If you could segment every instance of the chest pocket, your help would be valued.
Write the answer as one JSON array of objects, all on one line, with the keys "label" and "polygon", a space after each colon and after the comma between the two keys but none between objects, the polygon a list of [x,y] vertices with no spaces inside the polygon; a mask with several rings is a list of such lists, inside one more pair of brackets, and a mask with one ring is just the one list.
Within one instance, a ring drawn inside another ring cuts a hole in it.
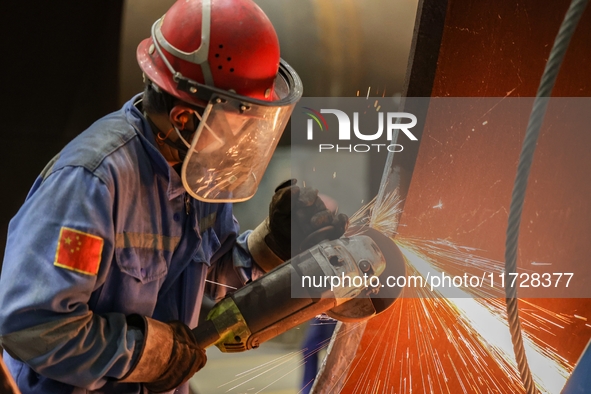
[{"label": "chest pocket", "polygon": [[94,296],[98,300],[90,307],[97,313],[117,312],[126,314],[137,313],[151,317],[157,303],[159,293],[168,273],[172,253],[180,240],[180,237],[165,237],[149,234],[124,232],[116,235],[114,259],[118,269],[113,268],[103,286]]},{"label": "chest pocket", "polygon": [[121,234],[117,234],[115,255],[119,269],[124,273],[136,279],[143,284],[149,283],[167,276],[169,261],[174,250],[180,241],[180,237],[168,237],[156,234],[134,233],[125,232]]}]

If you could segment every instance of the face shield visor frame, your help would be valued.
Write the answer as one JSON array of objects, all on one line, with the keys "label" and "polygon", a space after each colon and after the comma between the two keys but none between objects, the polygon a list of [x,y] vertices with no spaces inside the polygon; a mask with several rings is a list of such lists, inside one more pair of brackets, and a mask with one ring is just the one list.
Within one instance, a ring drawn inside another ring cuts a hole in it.
[{"label": "face shield visor frame", "polygon": [[296,73],[288,64],[281,60],[274,87],[274,101],[259,100],[195,82],[177,74],[178,89],[190,94],[197,100],[208,103],[200,118],[200,122],[190,142],[190,146],[183,162],[181,173],[183,185],[190,195],[199,200],[206,202],[239,202],[249,200],[256,192],[257,188],[292,112],[303,93],[301,81]]}]

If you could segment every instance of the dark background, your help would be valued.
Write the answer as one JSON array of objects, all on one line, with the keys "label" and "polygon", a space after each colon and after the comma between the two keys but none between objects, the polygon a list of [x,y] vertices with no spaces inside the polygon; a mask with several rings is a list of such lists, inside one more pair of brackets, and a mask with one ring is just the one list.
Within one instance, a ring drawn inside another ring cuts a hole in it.
[{"label": "dark background", "polygon": [[3,19],[0,29],[0,45],[3,49],[1,78],[2,99],[1,112],[3,136],[0,146],[2,192],[0,207],[0,248],[3,254],[8,222],[22,204],[31,185],[46,163],[70,140],[98,118],[118,108],[118,52],[123,1],[86,2],[70,1],[47,2],[43,1],[27,2],[2,2],[0,14]]}]

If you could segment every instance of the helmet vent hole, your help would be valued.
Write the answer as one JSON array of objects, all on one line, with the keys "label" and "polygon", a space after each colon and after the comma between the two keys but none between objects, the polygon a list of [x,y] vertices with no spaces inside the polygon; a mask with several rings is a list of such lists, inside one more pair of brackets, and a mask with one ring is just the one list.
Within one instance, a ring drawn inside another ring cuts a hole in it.
[{"label": "helmet vent hole", "polygon": [[231,61],[232,59],[233,58],[229,57],[228,56],[227,61]]},{"label": "helmet vent hole", "polygon": [[217,53],[215,55],[216,58],[219,58],[220,55]]},{"label": "helmet vent hole", "polygon": [[224,47],[223,46],[221,43],[219,46],[220,49]]},{"label": "helmet vent hole", "polygon": [[220,66],[219,64],[218,69],[221,70],[222,68],[221,64]]},{"label": "helmet vent hole", "polygon": [[234,72],[234,68],[230,68],[230,72]]}]

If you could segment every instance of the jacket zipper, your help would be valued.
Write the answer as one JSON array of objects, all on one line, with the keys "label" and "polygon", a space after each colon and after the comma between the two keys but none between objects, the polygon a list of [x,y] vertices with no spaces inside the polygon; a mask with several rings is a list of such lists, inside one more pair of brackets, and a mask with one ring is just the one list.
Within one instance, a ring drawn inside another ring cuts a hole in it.
[{"label": "jacket zipper", "polygon": [[190,196],[187,194],[186,193],[185,200],[186,215],[189,215],[190,209]]}]

